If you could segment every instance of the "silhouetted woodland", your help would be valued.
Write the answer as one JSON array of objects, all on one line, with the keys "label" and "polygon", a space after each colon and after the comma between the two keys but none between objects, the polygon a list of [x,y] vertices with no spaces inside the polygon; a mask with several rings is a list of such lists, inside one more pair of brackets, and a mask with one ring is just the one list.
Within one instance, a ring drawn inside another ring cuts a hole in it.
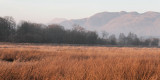
[{"label": "silhouetted woodland", "polygon": [[50,25],[46,25],[42,24],[34,23],[26,21],[22,21],[21,23],[17,24],[16,23],[12,17],[0,17],[0,42],[6,42],[25,43],[46,43],[65,44],[85,44],[102,45],[129,46],[158,46],[159,44],[159,39],[157,38],[145,38],[139,37],[135,34],[133,33],[129,33],[127,36],[122,33],[120,34],[118,38],[113,34],[114,35],[109,35],[107,32],[103,31],[102,31],[101,35],[94,31],[85,30],[84,28],[78,25],[74,25],[72,29],[65,29],[63,26],[55,24]]}]

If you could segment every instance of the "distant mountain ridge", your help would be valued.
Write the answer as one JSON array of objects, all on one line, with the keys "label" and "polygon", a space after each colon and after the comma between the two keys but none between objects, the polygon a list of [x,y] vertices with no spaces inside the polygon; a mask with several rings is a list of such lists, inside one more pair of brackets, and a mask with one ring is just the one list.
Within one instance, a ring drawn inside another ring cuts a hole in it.
[{"label": "distant mountain ridge", "polygon": [[61,21],[63,22],[59,23],[67,28],[70,28],[72,25],[77,24],[81,26],[87,28],[85,29],[100,31],[106,31],[112,34],[112,33],[117,34],[122,33],[129,34],[127,33],[131,32],[135,33],[141,36],[160,36],[160,13],[158,12],[147,12],[143,13],[133,12],[128,12],[123,11],[119,12],[106,12],[98,13],[90,17],[81,19],[76,19]]}]

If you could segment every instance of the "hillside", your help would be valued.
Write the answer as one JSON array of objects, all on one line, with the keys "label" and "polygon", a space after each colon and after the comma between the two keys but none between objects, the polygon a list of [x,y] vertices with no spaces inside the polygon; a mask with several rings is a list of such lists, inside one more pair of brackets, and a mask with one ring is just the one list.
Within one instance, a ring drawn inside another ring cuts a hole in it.
[{"label": "hillside", "polygon": [[79,19],[66,20],[60,23],[62,25],[66,27],[64,28],[71,28],[72,25],[77,24],[81,26],[87,28],[85,29],[93,30],[102,31],[104,30],[110,33],[119,34],[119,33],[123,33],[128,34],[128,32],[132,32],[137,34],[141,36],[159,36],[160,34],[160,13],[156,12],[147,12],[143,13],[133,12],[128,12],[122,11],[120,12],[106,12],[98,13],[94,15],[87,18]]}]

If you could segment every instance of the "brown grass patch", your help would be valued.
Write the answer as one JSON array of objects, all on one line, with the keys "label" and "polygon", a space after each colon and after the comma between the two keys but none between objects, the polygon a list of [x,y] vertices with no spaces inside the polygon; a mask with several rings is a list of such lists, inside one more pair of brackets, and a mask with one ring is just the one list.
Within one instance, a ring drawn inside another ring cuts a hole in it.
[{"label": "brown grass patch", "polygon": [[160,49],[158,48],[132,48],[102,47],[96,47],[74,46],[49,46],[45,45],[41,46],[31,45],[0,45],[0,80],[160,80]]}]

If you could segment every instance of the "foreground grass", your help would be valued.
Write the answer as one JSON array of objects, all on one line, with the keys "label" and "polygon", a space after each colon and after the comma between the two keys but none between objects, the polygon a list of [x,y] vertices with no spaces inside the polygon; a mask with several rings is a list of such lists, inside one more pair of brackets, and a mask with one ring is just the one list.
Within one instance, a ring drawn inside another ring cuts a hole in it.
[{"label": "foreground grass", "polygon": [[70,46],[53,46],[45,45],[41,46],[31,45],[8,45],[2,44],[4,45],[0,45],[0,80],[160,80],[160,49],[156,48],[131,48],[101,47]]}]

